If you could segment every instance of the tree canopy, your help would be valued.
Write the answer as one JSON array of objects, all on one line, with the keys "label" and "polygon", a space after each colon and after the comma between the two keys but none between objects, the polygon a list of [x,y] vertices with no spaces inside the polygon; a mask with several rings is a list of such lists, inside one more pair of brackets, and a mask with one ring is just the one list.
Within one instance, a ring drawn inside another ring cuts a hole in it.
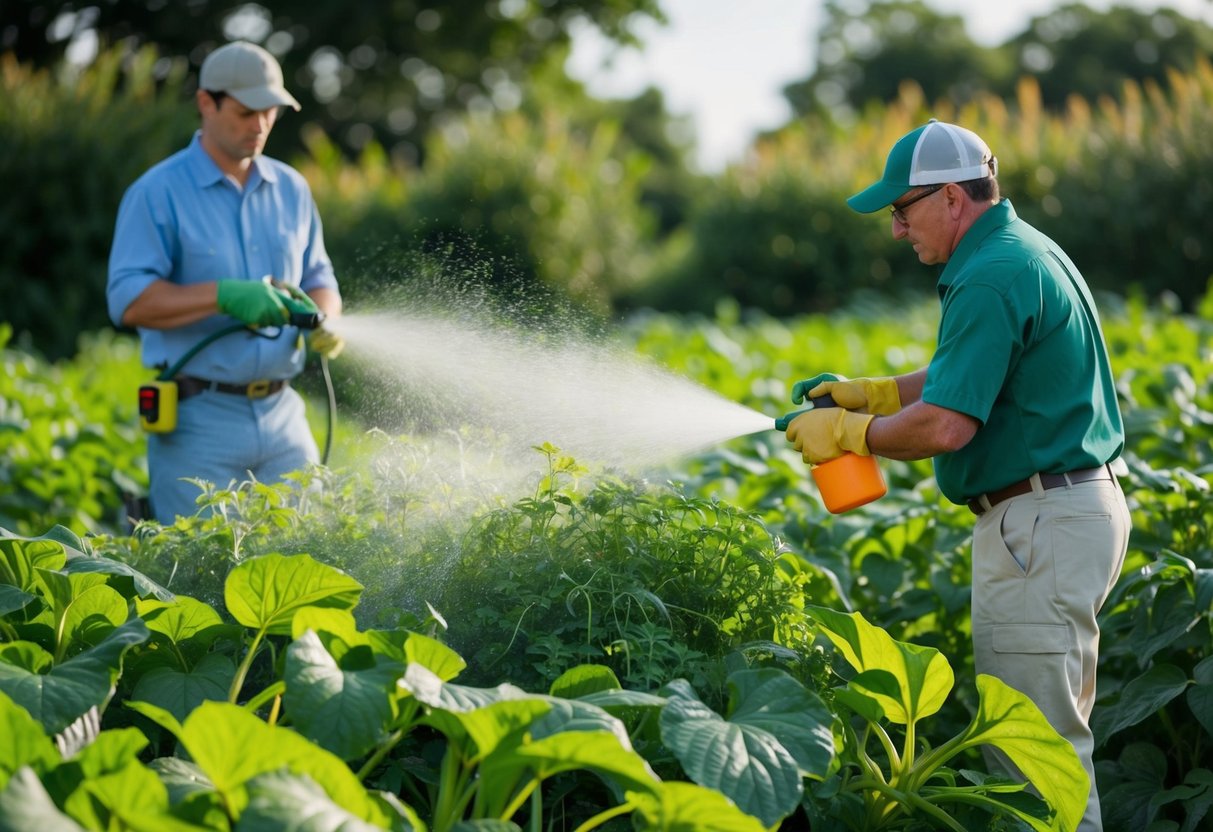
[{"label": "tree canopy", "polygon": [[631,42],[635,23],[646,16],[661,20],[657,0],[398,0],[387,3],[320,3],[282,0],[242,3],[231,0],[190,0],[176,4],[157,0],[113,0],[106,2],[8,0],[0,5],[0,51],[12,51],[21,62],[44,68],[96,48],[124,42],[133,47],[152,43],[165,59],[164,73],[171,58],[185,59],[193,73],[210,50],[230,40],[243,39],[261,44],[280,59],[289,90],[302,102],[304,119],[321,127],[348,151],[358,151],[374,138],[399,157],[416,159],[426,132],[458,112],[518,108],[531,69],[565,53],[576,22],[592,24],[617,41]]}]

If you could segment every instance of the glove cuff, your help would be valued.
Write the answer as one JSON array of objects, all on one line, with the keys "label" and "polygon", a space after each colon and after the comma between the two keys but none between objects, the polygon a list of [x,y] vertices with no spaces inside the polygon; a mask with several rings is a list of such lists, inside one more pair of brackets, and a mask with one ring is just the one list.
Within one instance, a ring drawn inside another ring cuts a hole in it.
[{"label": "glove cuff", "polygon": [[840,418],[836,424],[835,439],[840,449],[864,456],[872,455],[866,440],[867,431],[871,423],[875,418],[875,414],[866,414],[842,410]]},{"label": "glove cuff", "polygon": [[868,403],[867,412],[877,415],[891,415],[900,411],[902,406],[896,379],[891,377],[871,379],[867,393]]}]

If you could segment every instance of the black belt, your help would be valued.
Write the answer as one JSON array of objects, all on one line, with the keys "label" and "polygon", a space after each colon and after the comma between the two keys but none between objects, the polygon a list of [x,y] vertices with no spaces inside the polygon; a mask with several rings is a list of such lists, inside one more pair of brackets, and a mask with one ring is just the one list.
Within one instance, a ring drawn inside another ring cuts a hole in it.
[{"label": "black belt", "polygon": [[[1084,482],[1107,480],[1115,481],[1107,464],[1099,467],[1072,471],[1066,474],[1055,474],[1043,473],[1039,474],[1042,487],[1046,490]],[[981,502],[981,496],[986,496],[991,507],[1007,499],[1032,492],[1031,477],[1007,486],[967,500],[968,508],[976,515],[980,516],[986,511]]]},{"label": "black belt", "polygon": [[208,380],[190,376],[178,376],[174,379],[178,389],[178,402],[206,391],[212,391],[244,396],[251,399],[260,399],[277,393],[290,384],[289,379],[271,380],[259,380],[244,384],[235,384]]}]

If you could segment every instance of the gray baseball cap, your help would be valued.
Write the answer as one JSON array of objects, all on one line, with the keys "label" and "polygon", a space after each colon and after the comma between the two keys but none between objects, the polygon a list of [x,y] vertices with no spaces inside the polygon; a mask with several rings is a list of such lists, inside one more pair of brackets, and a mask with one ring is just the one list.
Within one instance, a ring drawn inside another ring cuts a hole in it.
[{"label": "gray baseball cap", "polygon": [[285,88],[280,64],[268,51],[252,43],[237,40],[210,52],[201,66],[199,85],[204,90],[226,93],[253,110],[264,110],[279,106],[288,106],[298,111],[301,105]]}]

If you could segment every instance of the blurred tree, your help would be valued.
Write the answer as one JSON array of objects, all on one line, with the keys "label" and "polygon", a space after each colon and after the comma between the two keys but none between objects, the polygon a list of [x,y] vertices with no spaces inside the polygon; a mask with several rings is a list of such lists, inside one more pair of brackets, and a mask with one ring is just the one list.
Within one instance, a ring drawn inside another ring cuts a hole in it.
[{"label": "blurred tree", "polygon": [[[357,152],[374,139],[403,161],[415,161],[426,134],[458,112],[516,109],[520,104],[530,68],[543,61],[553,48],[568,44],[571,26],[587,22],[618,42],[633,42],[633,25],[644,16],[663,20],[656,0],[396,0],[390,3],[318,3],[283,0],[243,3],[226,0],[190,0],[181,4],[155,0],[112,0],[102,3],[73,0],[7,0],[0,5],[0,51],[12,51],[21,62],[44,68],[58,64],[65,57],[82,63],[108,44],[156,45],[167,66],[172,58],[186,56],[194,73],[207,53],[228,40],[245,39],[263,45],[280,59],[289,88],[302,104],[304,121],[322,126],[345,150]],[[278,156],[302,147],[296,130],[290,146],[275,145]]]},{"label": "blurred tree", "polygon": [[825,24],[818,30],[816,49],[817,68],[809,78],[786,86],[784,93],[797,115],[811,114],[847,122],[870,101],[893,101],[903,80],[911,77],[921,87],[929,101],[944,97],[959,103],[970,100],[980,90],[1003,84],[1012,70],[1008,51],[983,48],[968,37],[961,16],[937,13],[921,0],[896,0],[866,4],[837,0],[827,0],[824,7]]},{"label": "blurred tree", "polygon": [[817,34],[817,67],[810,77],[784,87],[785,95],[798,116],[815,115],[830,121],[849,122],[868,102],[893,102],[903,81],[913,80],[929,102],[945,99],[960,107],[984,90],[1010,99],[1020,76],[1035,76],[1040,86],[1045,107],[1059,109],[1072,93],[1093,101],[1101,95],[1119,96],[1126,81],[1165,80],[1167,67],[1191,71],[1198,56],[1213,56],[1213,29],[1199,20],[1188,19],[1171,9],[1148,11],[1125,7],[1097,10],[1082,4],[1070,4],[1031,20],[1026,30],[999,47],[982,47],[970,39],[960,16],[937,13],[921,0],[883,0],[879,2],[826,1],[825,23]]},{"label": "blurred tree", "polygon": [[1126,80],[1165,82],[1167,67],[1191,71],[1200,55],[1213,56],[1213,29],[1202,22],[1184,17],[1172,9],[1147,11],[1117,6],[1101,13],[1081,4],[1071,4],[1031,21],[1027,30],[1007,43],[1016,57],[1018,74],[1037,76],[1044,105],[1053,109],[1061,107],[1069,95],[1075,94],[1092,101],[1102,95],[1120,96]]}]

